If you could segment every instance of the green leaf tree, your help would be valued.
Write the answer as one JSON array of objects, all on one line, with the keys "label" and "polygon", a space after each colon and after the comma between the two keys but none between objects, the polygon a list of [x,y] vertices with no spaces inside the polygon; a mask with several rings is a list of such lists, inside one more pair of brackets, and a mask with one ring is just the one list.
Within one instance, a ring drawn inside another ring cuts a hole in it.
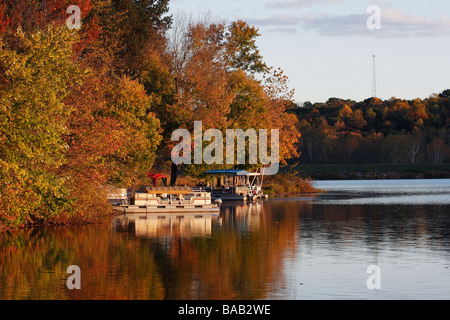
[{"label": "green leaf tree", "polygon": [[0,80],[2,84],[0,90],[0,221],[7,225],[18,225],[48,219],[70,209],[65,183],[66,177],[58,175],[59,168],[64,164],[67,145],[61,137],[67,133],[67,123],[71,110],[63,102],[68,93],[68,89],[77,77],[78,68],[71,58],[72,50],[71,46],[75,40],[74,35],[66,28],[56,28],[49,25],[46,30],[26,35],[19,29],[15,34],[11,45],[0,41]]}]

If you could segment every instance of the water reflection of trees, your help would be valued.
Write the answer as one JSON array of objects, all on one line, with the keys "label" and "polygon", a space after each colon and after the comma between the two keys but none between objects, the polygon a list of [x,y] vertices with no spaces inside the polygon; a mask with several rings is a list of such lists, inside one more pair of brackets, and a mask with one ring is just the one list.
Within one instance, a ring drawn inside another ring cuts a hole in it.
[{"label": "water reflection of trees", "polygon": [[[163,230],[153,230],[145,236],[136,235],[136,229],[129,224],[117,225],[106,224],[93,226],[38,229],[31,231],[18,231],[10,234],[4,233],[0,235],[0,265],[3,271],[0,277],[0,299],[264,299],[279,286],[283,286],[283,258],[295,249],[295,215],[274,222],[271,214],[266,215],[262,205],[253,204],[249,206],[240,206],[230,211],[225,208],[220,218],[211,219],[211,230],[203,233],[194,228],[183,228],[189,231],[189,236],[180,228],[170,229],[163,225]],[[69,265],[78,265],[82,273],[82,291],[70,291],[66,289],[66,270]]]},{"label": "water reflection of trees", "polygon": [[[275,290],[277,286],[282,286],[283,257],[289,249],[295,247],[295,242],[289,241],[294,237],[295,229],[290,227],[287,220],[278,225],[265,216],[263,202],[246,204],[234,204],[230,206],[224,206],[220,218],[213,221],[211,236],[203,236],[199,235],[188,238],[182,234],[175,236],[165,237],[161,234],[139,239],[141,245],[149,246],[154,258],[154,262],[158,268],[158,275],[163,287],[162,299],[261,299],[267,297],[267,293]],[[135,234],[135,230],[129,229],[131,234]]]},{"label": "water reflection of trees", "polygon": [[[277,200],[247,205],[223,206],[220,217],[211,218],[209,227],[207,218],[201,229],[192,224],[188,227],[174,224],[171,229],[162,223],[162,230],[150,229],[150,233],[144,236],[129,224],[115,225],[108,221],[101,225],[24,230],[0,234],[0,299],[252,299],[271,298],[281,291],[289,280],[283,272],[285,260],[302,258],[299,253],[321,246],[325,249],[338,251],[347,248],[367,248],[373,256],[385,249],[409,246],[413,248],[426,247],[439,253],[450,252],[450,211],[448,206],[391,206],[321,205],[306,201],[291,201]],[[82,291],[66,290],[66,270],[69,265],[79,265],[82,272]]]}]

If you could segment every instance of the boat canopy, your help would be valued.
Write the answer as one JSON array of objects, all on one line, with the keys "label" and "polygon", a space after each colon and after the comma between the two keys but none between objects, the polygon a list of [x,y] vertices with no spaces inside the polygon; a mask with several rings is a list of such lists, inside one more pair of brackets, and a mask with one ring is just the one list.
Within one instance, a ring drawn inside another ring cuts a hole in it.
[{"label": "boat canopy", "polygon": [[244,170],[211,170],[204,173],[206,174],[219,175],[238,176],[249,176],[250,174],[248,171]]},{"label": "boat canopy", "polygon": [[207,174],[223,175],[234,176],[258,176],[263,175],[259,172],[251,172],[251,173],[245,170],[211,170],[204,173]]}]

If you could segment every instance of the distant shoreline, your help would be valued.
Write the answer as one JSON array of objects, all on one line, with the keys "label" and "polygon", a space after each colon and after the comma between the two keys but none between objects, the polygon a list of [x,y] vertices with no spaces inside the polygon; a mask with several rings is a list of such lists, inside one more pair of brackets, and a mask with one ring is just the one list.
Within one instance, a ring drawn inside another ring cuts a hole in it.
[{"label": "distant shoreline", "polygon": [[360,164],[356,165],[298,165],[295,169],[299,171],[301,176],[307,178],[314,180],[361,180],[406,179],[450,179],[450,164],[401,164],[397,165],[391,164]]}]

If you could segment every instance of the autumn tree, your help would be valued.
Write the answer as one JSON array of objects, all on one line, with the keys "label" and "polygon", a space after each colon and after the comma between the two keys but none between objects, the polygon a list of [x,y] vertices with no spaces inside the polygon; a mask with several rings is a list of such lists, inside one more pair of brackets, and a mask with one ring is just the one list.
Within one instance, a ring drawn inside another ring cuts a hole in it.
[{"label": "autumn tree", "polygon": [[225,45],[226,49],[225,50],[231,65],[235,69],[240,69],[246,72],[255,73],[263,73],[267,72],[269,68],[264,61],[256,44],[256,38],[260,36],[259,30],[255,27],[248,25],[245,21],[239,20],[233,22],[227,27],[225,35],[226,42]]},{"label": "autumn tree", "polygon": [[[171,105],[161,106],[158,115],[163,121],[164,132],[165,132],[162,152],[166,160],[170,155],[170,151],[174,145],[170,140],[172,132],[176,129],[183,128],[193,131],[194,121],[202,121],[206,128],[225,129],[228,125],[227,115],[229,111],[229,106],[233,98],[232,94],[227,90],[228,78],[227,68],[228,64],[223,55],[224,51],[223,40],[225,26],[220,23],[199,22],[195,23],[185,16],[179,18],[175,23],[170,35],[168,48],[171,59],[171,72],[174,79],[174,97]],[[171,184],[175,184],[180,167],[172,163],[171,168],[172,173]]]},{"label": "autumn tree", "polygon": [[[83,16],[83,29],[70,32],[64,23],[67,16],[67,1],[48,1],[45,6],[38,1],[31,1],[26,9],[20,1],[8,3],[5,15],[12,21],[4,31],[1,44],[2,56],[0,75],[2,86],[2,104],[0,144],[2,164],[2,195],[10,195],[2,198],[0,212],[5,215],[5,223],[12,225],[42,221],[61,221],[66,218],[87,219],[111,210],[106,201],[107,185],[112,183],[120,187],[128,187],[142,182],[155,160],[155,152],[160,140],[160,125],[152,110],[158,99],[157,94],[148,94],[139,80],[126,75],[120,67],[123,55],[123,33],[119,27],[123,14],[114,9],[114,4],[109,0],[80,3]],[[42,17],[31,23],[23,20],[30,15]],[[16,143],[20,148],[10,146]]]},{"label": "autumn tree", "polygon": [[[228,128],[241,129],[280,129],[280,152],[281,160],[292,157],[298,151],[292,146],[298,139],[299,133],[296,127],[297,121],[296,117],[285,112],[288,104],[285,102],[293,97],[287,86],[287,79],[281,69],[269,69],[264,62],[255,43],[255,39],[259,34],[257,29],[242,21],[234,22],[227,26],[223,23],[211,22],[207,19],[197,21],[184,17],[175,22],[170,34],[169,48],[172,59],[172,71],[175,82],[174,104],[163,109],[163,124],[168,142],[162,145],[172,146],[169,140],[172,129],[184,128],[192,130],[194,121],[202,121],[205,128],[215,128],[224,131]],[[172,183],[174,183],[179,166],[172,164]],[[256,80],[255,73],[264,74],[264,81]],[[204,171],[197,165],[196,172]]]},{"label": "autumn tree", "polygon": [[422,149],[422,133],[416,128],[413,132],[406,135],[406,139],[405,152],[409,161],[411,164],[415,164],[421,162],[422,158],[422,153],[421,155]]},{"label": "autumn tree", "polygon": [[345,105],[341,110],[339,114],[339,118],[343,119],[344,120],[349,120],[353,114],[353,110],[347,105]]},{"label": "autumn tree", "polygon": [[0,35],[2,35],[9,25],[10,21],[9,17],[6,14],[6,4],[4,3],[0,3]]},{"label": "autumn tree", "polygon": [[149,63],[155,63],[155,59],[164,52],[165,46],[165,41],[164,34],[170,27],[172,23],[172,17],[167,15],[169,8],[169,0],[112,0],[112,4],[115,13],[119,18],[116,24],[121,32],[116,32],[117,40],[120,46],[120,50],[116,53],[118,72],[136,78],[140,78],[142,74],[148,72]]},{"label": "autumn tree", "polygon": [[446,158],[450,155],[450,147],[447,145],[445,143],[441,138],[435,137],[430,144],[428,144],[426,148],[428,152],[430,160],[435,164],[439,164],[443,163]]},{"label": "autumn tree", "polygon": [[68,6],[75,5],[79,7],[83,16],[87,16],[89,13],[95,0],[49,0],[45,1],[33,0],[2,0],[5,14],[8,18],[9,22],[9,29],[15,31],[19,27],[25,32],[33,32],[39,29],[45,29],[49,24],[59,25],[63,25],[69,16],[67,12]]},{"label": "autumn tree", "polygon": [[321,118],[321,122],[317,122],[315,126],[311,125],[307,122],[303,122],[301,126],[301,136],[300,145],[301,159],[311,164],[321,164],[328,163],[331,159],[337,137],[335,129],[333,127],[329,126],[325,118]]},{"label": "autumn tree", "polygon": [[279,159],[282,163],[287,159],[297,156],[297,148],[296,144],[300,136],[298,128],[298,121],[294,115],[287,112],[288,101],[292,98],[292,92],[285,91],[286,79],[279,69],[271,74],[266,74],[267,82],[263,86],[254,78],[245,74],[242,70],[234,72],[230,78],[230,86],[235,95],[230,109],[229,118],[234,128],[239,128],[244,130],[251,129],[265,129],[269,130],[274,129],[279,129]]},{"label": "autumn tree", "polygon": [[70,211],[70,200],[66,186],[67,176],[59,175],[58,171],[66,161],[67,144],[63,141],[62,136],[67,133],[67,126],[71,111],[63,102],[69,93],[68,89],[78,77],[78,68],[70,58],[72,54],[73,34],[66,28],[56,28],[49,25],[45,31],[39,31],[33,34],[26,34],[19,29],[14,35],[13,46],[0,41],[0,81],[2,85],[0,89],[0,162],[0,211],[2,223],[15,226],[57,217],[65,211]]},{"label": "autumn tree", "polygon": [[[82,77],[83,83],[72,88],[71,95],[65,100],[67,104],[73,106],[74,111],[71,115],[69,124],[70,132],[65,138],[70,147],[67,156],[69,161],[64,168],[75,179],[71,185],[72,197],[77,200],[79,208],[91,207],[90,211],[98,211],[108,206],[105,200],[108,190],[104,187],[109,184],[125,188],[144,183],[148,172],[154,164],[156,151],[160,141],[160,124],[153,111],[157,101],[157,95],[147,92],[144,85],[123,66],[124,57],[133,53],[123,53],[126,28],[122,30],[124,13],[116,8],[114,2],[108,1],[95,2],[90,14],[84,19],[95,22],[96,28],[91,40],[86,42],[77,59],[85,72]],[[142,66],[145,62],[141,59],[128,67],[134,66],[138,63]]]},{"label": "autumn tree", "polygon": [[364,115],[362,111],[361,110],[357,110],[351,115],[350,119],[350,123],[352,127],[358,129],[358,130],[362,130],[366,125],[367,127],[367,122],[364,118]]},{"label": "autumn tree", "polygon": [[348,132],[343,134],[339,140],[338,139],[337,146],[338,154],[337,159],[340,159],[340,162],[346,164],[352,163],[357,152],[356,152],[359,147],[362,138],[360,134],[352,132]]}]

